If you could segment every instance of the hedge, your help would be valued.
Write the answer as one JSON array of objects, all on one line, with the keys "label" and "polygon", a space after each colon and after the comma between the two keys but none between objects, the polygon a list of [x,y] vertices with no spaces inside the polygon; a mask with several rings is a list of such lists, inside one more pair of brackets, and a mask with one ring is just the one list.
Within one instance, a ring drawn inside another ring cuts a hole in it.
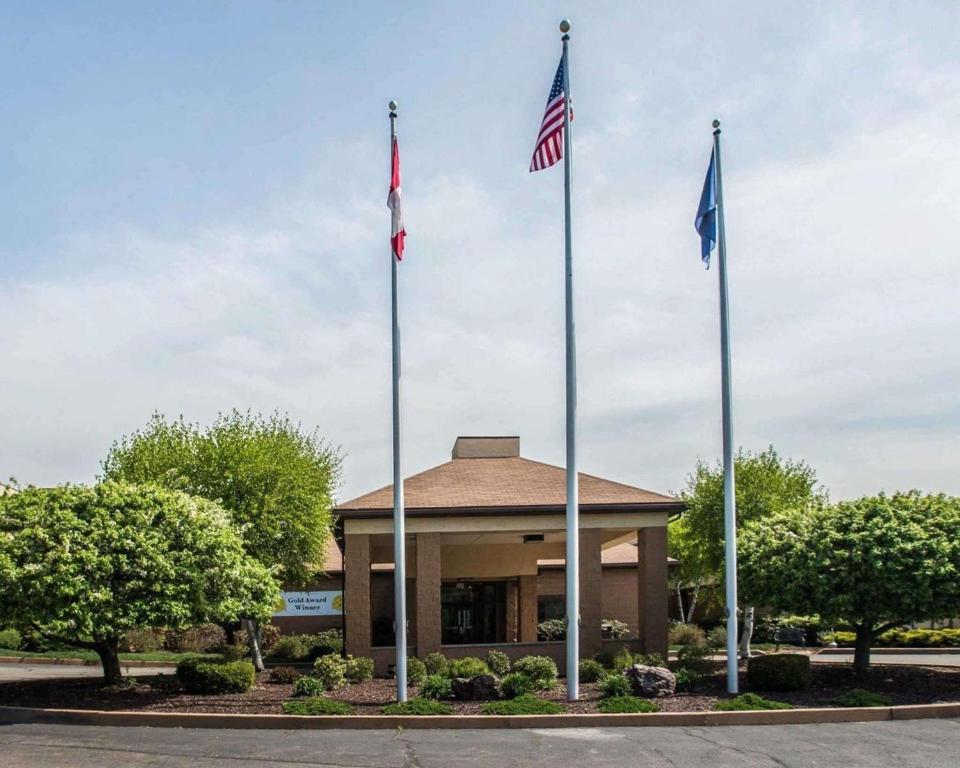
[{"label": "hedge", "polygon": [[[960,629],[894,629],[883,633],[874,639],[872,645],[878,647],[924,647],[928,648],[947,647],[960,647]],[[831,638],[841,647],[853,647],[855,643],[855,632],[834,632]]]},{"label": "hedge", "polygon": [[781,691],[803,690],[809,687],[811,680],[810,658],[806,655],[787,653],[753,657],[747,661],[747,679],[750,687],[758,690]]},{"label": "hedge", "polygon": [[255,669],[250,661],[239,661],[221,662],[196,659],[188,659],[179,663],[176,669],[176,676],[189,692],[200,694],[241,693],[251,689],[255,679]]}]

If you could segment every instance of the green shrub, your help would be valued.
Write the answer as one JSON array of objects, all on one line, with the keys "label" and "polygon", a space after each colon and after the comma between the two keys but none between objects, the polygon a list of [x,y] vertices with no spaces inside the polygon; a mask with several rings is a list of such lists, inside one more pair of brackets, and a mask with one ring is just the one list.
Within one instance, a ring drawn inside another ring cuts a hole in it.
[{"label": "green shrub", "polygon": [[497,715],[520,715],[543,714],[560,714],[564,712],[564,708],[558,703],[541,699],[532,694],[525,694],[510,700],[485,703],[481,708],[482,714]]},{"label": "green shrub", "polygon": [[188,692],[200,694],[238,693],[250,690],[255,680],[255,669],[249,661],[208,661],[194,658],[181,661],[176,668],[176,676]]},{"label": "green shrub", "polygon": [[611,698],[629,695],[631,692],[631,687],[630,680],[622,674],[615,673],[606,676],[600,682],[598,686],[602,698]]},{"label": "green shrub", "polygon": [[622,648],[616,655],[614,658],[612,668],[616,672],[623,672],[637,663],[637,655],[626,648]]},{"label": "green shrub", "polygon": [[136,628],[125,633],[119,645],[120,651],[130,653],[151,653],[164,649],[165,630],[150,628]]},{"label": "green shrub", "polygon": [[591,683],[599,681],[604,675],[605,670],[600,663],[592,659],[581,659],[578,668],[578,678],[580,683]]},{"label": "green shrub", "polygon": [[806,655],[785,653],[753,657],[747,661],[747,678],[749,686],[756,690],[785,691],[802,690],[808,688],[811,682],[810,658]]},{"label": "green shrub", "polygon": [[356,657],[348,656],[345,665],[345,676],[348,681],[352,683],[361,683],[372,679],[374,671],[374,663],[372,659],[367,657]]},{"label": "green shrub", "polygon": [[765,616],[759,617],[755,620],[752,641],[756,643],[775,643],[777,629],[791,628],[804,629],[806,636],[805,641],[807,645],[816,645],[819,641],[819,635],[824,629],[819,616],[786,615],[788,616]]},{"label": "green shrub", "polygon": [[680,647],[677,651],[677,666],[685,668],[701,675],[711,674],[716,664],[709,658],[713,651],[705,645],[686,645]]},{"label": "green shrub", "polygon": [[618,639],[626,637],[629,633],[629,627],[625,622],[615,619],[601,619],[601,633],[603,638]]},{"label": "green shrub", "polygon": [[513,699],[526,694],[531,693],[536,690],[537,686],[528,676],[520,672],[511,672],[502,678],[501,683],[501,693],[504,698],[509,699]]},{"label": "green shrub", "polygon": [[500,677],[506,675],[510,670],[510,661],[508,656],[504,653],[497,650],[490,650],[486,657],[486,663],[492,673]]},{"label": "green shrub", "polygon": [[322,632],[310,637],[312,641],[307,654],[307,660],[313,660],[330,655],[340,655],[343,651],[343,638],[341,630],[337,629],[330,629]]},{"label": "green shrub", "polygon": [[647,713],[659,711],[659,707],[655,702],[645,699],[630,695],[606,698],[601,700],[598,705],[599,711],[603,713]]},{"label": "green shrub", "polygon": [[302,675],[294,681],[293,694],[296,697],[318,697],[323,695],[327,690],[325,684],[315,677]]},{"label": "green shrub", "polygon": [[354,709],[346,702],[332,699],[322,696],[315,696],[310,698],[289,700],[283,703],[282,707],[285,714],[296,715],[350,715]]},{"label": "green shrub", "polygon": [[524,674],[531,679],[539,689],[550,689],[556,685],[558,674],[557,666],[551,658],[544,656],[529,655],[517,660],[513,666],[513,671]]},{"label": "green shrub", "polygon": [[863,689],[857,688],[846,692],[830,701],[833,705],[843,707],[888,707],[893,705],[893,701],[890,697]]},{"label": "green shrub", "polygon": [[593,657],[595,661],[596,661],[602,665],[604,669],[610,669],[614,668],[616,656],[610,652],[600,652]]},{"label": "green shrub", "polygon": [[825,636],[825,640],[836,642],[838,646],[845,647],[852,647],[855,645],[856,635],[854,632],[838,631]]},{"label": "green shrub", "polygon": [[19,650],[22,639],[20,632],[12,628],[0,630],[0,648],[12,650]]},{"label": "green shrub", "polygon": [[662,654],[657,653],[647,653],[645,654],[641,654],[637,657],[640,663],[647,666],[665,668],[666,668],[667,664]]},{"label": "green shrub", "polygon": [[302,675],[298,670],[290,666],[278,666],[270,670],[269,680],[271,683],[286,684],[290,684],[296,682]]},{"label": "green shrub", "polygon": [[285,661],[300,661],[305,660],[314,642],[314,636],[308,635],[285,635],[278,639],[266,654],[268,658]]},{"label": "green shrub", "polygon": [[420,697],[433,700],[444,700],[453,698],[452,689],[452,682],[450,678],[440,674],[432,674],[427,676],[422,685],[419,692]]},{"label": "green shrub", "polygon": [[325,690],[332,690],[345,684],[346,680],[346,662],[341,656],[333,654],[329,654],[318,658],[314,662],[314,675],[321,683]]},{"label": "green shrub", "polygon": [[727,643],[727,634],[726,627],[722,625],[717,625],[708,632],[706,638],[707,646],[712,649],[717,650],[725,648]]},{"label": "green shrub", "polygon": [[164,650],[182,653],[209,653],[212,646],[223,643],[225,639],[225,633],[220,625],[212,624],[207,624],[187,629],[167,629],[164,634]]},{"label": "green shrub", "polygon": [[698,683],[702,680],[703,676],[701,673],[689,669],[684,666],[674,670],[677,691],[689,691]]},{"label": "green shrub", "polygon": [[753,693],[745,693],[730,699],[721,700],[716,703],[714,709],[721,711],[777,710],[784,709],[792,709],[791,705],[784,702],[772,701]]},{"label": "green shrub", "polygon": [[671,625],[669,632],[669,641],[671,645],[706,645],[706,636],[703,629],[694,624],[688,624],[676,622]]},{"label": "green shrub", "polygon": [[475,657],[465,657],[463,658],[451,660],[448,665],[447,675],[452,678],[472,678],[484,674],[488,674],[490,671],[486,663],[480,659]]},{"label": "green shrub", "polygon": [[412,698],[405,702],[391,704],[382,708],[383,713],[389,715],[447,715],[452,714],[452,707],[439,701],[421,698]]},{"label": "green shrub", "polygon": [[423,683],[427,676],[427,670],[424,662],[414,657],[408,657],[406,666],[407,686],[417,686]]},{"label": "green shrub", "polygon": [[236,661],[245,658],[248,652],[248,647],[244,645],[223,643],[217,645],[211,646],[210,651],[220,655],[224,661]]},{"label": "green shrub", "polygon": [[537,638],[540,642],[564,640],[566,637],[566,623],[564,619],[551,619],[541,622],[537,626]]},{"label": "green shrub", "polygon": [[446,657],[440,652],[431,652],[423,659],[428,675],[447,675],[449,663]]}]

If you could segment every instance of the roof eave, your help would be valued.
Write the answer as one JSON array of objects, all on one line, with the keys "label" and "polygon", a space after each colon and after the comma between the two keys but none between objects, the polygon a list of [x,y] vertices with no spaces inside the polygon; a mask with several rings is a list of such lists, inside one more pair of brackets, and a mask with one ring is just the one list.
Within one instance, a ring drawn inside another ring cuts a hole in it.
[{"label": "roof eave", "polygon": [[[510,507],[506,506],[480,507],[405,508],[405,517],[484,516],[549,515],[566,513],[566,505],[531,505]],[[685,507],[684,502],[677,500],[619,504],[580,504],[579,511],[583,514],[593,514],[615,512],[681,512]],[[337,508],[332,511],[343,519],[368,519],[393,516],[393,508]]]}]

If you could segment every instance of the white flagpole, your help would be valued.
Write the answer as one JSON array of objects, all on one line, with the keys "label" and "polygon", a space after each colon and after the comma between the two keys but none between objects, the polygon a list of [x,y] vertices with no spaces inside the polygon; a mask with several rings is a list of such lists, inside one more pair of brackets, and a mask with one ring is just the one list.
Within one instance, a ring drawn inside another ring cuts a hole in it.
[{"label": "white flagpole", "polygon": [[734,456],[732,426],[732,397],[729,322],[729,306],[727,280],[724,213],[722,190],[720,143],[720,121],[714,120],[713,125],[716,195],[718,230],[718,264],[720,299],[722,398],[722,413],[724,489],[725,572],[727,627],[727,689],[729,693],[738,693],[737,542]]},{"label": "white flagpole", "polygon": [[566,564],[565,572],[566,612],[566,668],[568,700],[577,700],[579,696],[579,630],[580,626],[579,593],[579,534],[578,475],[576,455],[576,416],[577,394],[575,332],[573,294],[572,230],[571,223],[571,185],[572,143],[570,125],[571,95],[568,56],[570,21],[565,19],[560,22],[563,47],[564,133],[565,252],[566,388]]},{"label": "white flagpole", "polygon": [[[394,551],[395,633],[397,700],[402,703],[407,700],[406,660],[407,656],[406,621],[406,577],[404,495],[401,459],[400,379],[401,367],[398,288],[398,264],[391,242],[390,252],[392,299],[392,405],[393,427]],[[398,104],[391,100],[389,107],[391,142],[390,146],[391,172],[394,146],[397,139],[396,123]]]}]

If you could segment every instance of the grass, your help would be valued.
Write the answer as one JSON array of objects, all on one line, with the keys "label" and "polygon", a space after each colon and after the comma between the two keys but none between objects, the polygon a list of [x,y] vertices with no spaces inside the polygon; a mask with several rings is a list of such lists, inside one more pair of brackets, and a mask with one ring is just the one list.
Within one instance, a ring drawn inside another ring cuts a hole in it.
[{"label": "grass", "polygon": [[773,710],[792,709],[791,705],[787,703],[769,700],[753,693],[745,693],[730,699],[720,700],[715,705],[715,709],[719,711],[740,711],[763,710]]},{"label": "grass", "polygon": [[845,707],[887,707],[892,706],[893,702],[891,698],[884,695],[875,693],[864,689],[856,688],[849,691],[833,699],[830,703],[836,706]]},{"label": "grass", "polygon": [[499,715],[562,714],[565,708],[555,702],[541,699],[532,694],[525,694],[511,700],[499,701],[486,703],[481,708],[482,714]]},{"label": "grass", "polygon": [[[38,652],[34,652],[0,648],[0,656],[23,658],[42,658],[77,659],[95,662],[99,662],[99,657],[94,651],[84,650],[58,650]],[[218,654],[174,652],[170,651],[156,651],[152,652],[130,653],[119,653],[120,661],[141,661],[156,662],[165,661],[178,662],[186,658],[200,657],[213,659],[220,658]]]},{"label": "grass", "polygon": [[315,697],[289,700],[283,703],[282,707],[285,714],[314,716],[321,715],[351,715],[354,709],[346,702],[320,696],[322,697]]},{"label": "grass", "polygon": [[402,703],[396,703],[385,706],[382,710],[385,715],[421,715],[425,716],[436,715],[447,715],[452,714],[453,710],[450,706],[442,702],[416,697]]},{"label": "grass", "polygon": [[650,713],[659,711],[659,707],[655,702],[645,699],[629,695],[606,698],[600,701],[598,705],[599,711],[606,714],[615,713]]}]

